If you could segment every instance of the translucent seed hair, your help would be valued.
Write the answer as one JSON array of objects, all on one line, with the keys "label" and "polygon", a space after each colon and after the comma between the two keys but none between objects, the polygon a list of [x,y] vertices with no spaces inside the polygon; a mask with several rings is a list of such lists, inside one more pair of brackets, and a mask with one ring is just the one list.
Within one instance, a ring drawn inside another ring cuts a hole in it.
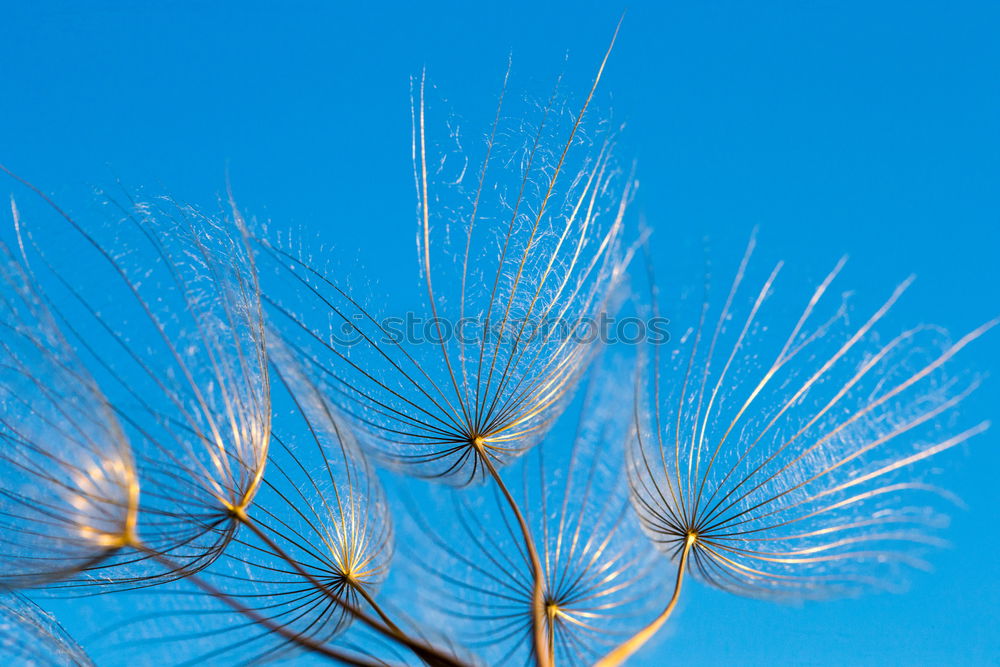
[{"label": "translucent seed hair", "polygon": [[68,577],[98,563],[134,538],[139,490],[131,447],[108,401],[71,347],[36,284],[29,266],[0,242],[0,456],[0,534],[0,587],[35,586]]},{"label": "translucent seed hair", "polygon": [[831,296],[845,260],[808,291],[788,318],[774,318],[782,290],[780,262],[757,285],[746,284],[753,246],[752,241],[724,298],[705,303],[681,334],[673,354],[655,352],[638,392],[639,431],[628,454],[633,504],[649,536],[663,553],[676,560],[686,554],[688,571],[713,586],[755,597],[817,598],[899,586],[906,567],[925,567],[925,551],[941,543],[937,531],[946,522],[939,505],[952,496],[935,485],[924,462],[986,430],[987,423],[967,423],[958,407],[978,384],[951,361],[964,348],[998,322],[992,321],[954,340],[936,327],[921,326],[894,332],[886,325],[891,310],[909,287],[910,278],[888,292],[874,305],[853,315],[846,301]]},{"label": "translucent seed hair", "polygon": [[[429,87],[423,77],[413,82],[413,152],[417,199],[417,248],[421,299],[421,341],[409,341],[356,299],[342,282],[326,276],[275,243],[264,243],[264,250],[294,286],[295,297],[273,299],[276,321],[287,338],[365,435],[364,441],[385,461],[416,475],[464,485],[486,474],[485,460],[500,467],[538,443],[564,408],[593,353],[598,336],[589,330],[606,310],[623,273],[628,252],[622,248],[623,219],[634,185],[614,160],[614,131],[598,119],[584,122],[603,63],[583,103],[569,109],[557,88],[547,101],[523,111],[508,92],[506,78],[484,142],[467,141],[457,124],[428,105]],[[336,332],[347,332],[350,342],[341,341]]]},{"label": "translucent seed hair", "polygon": [[[102,210],[86,216],[86,225],[62,209],[41,191],[15,176],[36,194],[31,212],[23,214],[23,247],[51,299],[58,319],[72,345],[96,379],[132,446],[143,493],[137,529],[144,550],[169,555],[190,572],[214,560],[235,532],[233,512],[250,504],[262,481],[270,434],[270,397],[264,329],[256,271],[244,237],[242,218],[234,205],[215,215],[170,197],[151,197],[142,202],[126,191],[98,193],[96,205]],[[163,574],[160,566],[147,566],[142,555],[107,562],[100,580],[139,584]],[[67,253],[71,253],[74,273],[67,273]]]},{"label": "translucent seed hair", "polygon": [[93,663],[84,650],[62,627],[55,618],[34,604],[28,597],[15,593],[0,594],[0,662],[11,665],[45,665],[53,667],[93,667]]},{"label": "translucent seed hair", "polygon": [[[628,488],[622,463],[622,446],[631,433],[629,411],[622,411],[614,399],[629,391],[628,383],[615,382],[615,374],[592,372],[584,397],[578,397],[548,439],[508,469],[508,478],[533,532],[544,571],[544,607],[547,650],[556,665],[587,665],[640,626],[659,602],[658,589],[666,583],[657,554],[643,534],[629,503]],[[412,544],[412,558],[424,574],[415,574],[429,623],[452,629],[453,635],[493,665],[534,665],[532,638],[532,568],[500,492],[492,489],[454,491],[446,502],[435,503],[434,521],[416,509],[412,533],[421,537]]]}]

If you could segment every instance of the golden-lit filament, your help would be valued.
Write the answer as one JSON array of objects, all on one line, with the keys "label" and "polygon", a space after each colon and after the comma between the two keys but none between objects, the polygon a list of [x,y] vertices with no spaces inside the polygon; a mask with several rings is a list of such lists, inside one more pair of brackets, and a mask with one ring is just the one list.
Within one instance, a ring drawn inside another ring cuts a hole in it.
[{"label": "golden-lit filament", "polygon": [[86,542],[103,549],[112,550],[138,544],[136,532],[139,490],[138,480],[130,458],[124,455],[116,458],[104,458],[73,469],[70,476],[74,486],[66,490],[68,503],[76,512],[73,522],[80,537]]}]

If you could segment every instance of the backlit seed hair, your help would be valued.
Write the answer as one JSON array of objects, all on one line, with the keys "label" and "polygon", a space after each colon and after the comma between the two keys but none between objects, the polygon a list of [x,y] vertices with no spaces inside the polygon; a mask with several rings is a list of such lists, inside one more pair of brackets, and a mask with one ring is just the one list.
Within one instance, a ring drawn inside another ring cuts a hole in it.
[{"label": "backlit seed hair", "polygon": [[[657,604],[659,590],[666,582],[654,548],[643,534],[629,503],[628,488],[622,463],[622,446],[630,434],[630,414],[611,399],[629,388],[617,385],[612,374],[593,371],[585,394],[564,416],[576,418],[575,428],[567,425],[565,440],[551,437],[508,469],[508,479],[532,529],[544,572],[544,609],[548,657],[558,665],[586,665],[638,629]],[[506,514],[507,505],[495,487],[481,491],[453,493],[449,501],[436,504],[437,526],[451,526],[447,532],[417,515],[414,533],[423,537],[414,544],[414,559],[431,577],[421,586],[429,612],[438,624],[448,627],[492,665],[534,665],[532,603],[533,572],[516,526]]]},{"label": "backlit seed hair", "polygon": [[912,280],[902,282],[877,306],[853,320],[844,302],[826,298],[845,263],[842,259],[812,291],[788,326],[767,324],[779,287],[781,262],[756,289],[744,287],[754,243],[752,239],[723,303],[713,307],[708,298],[670,356],[656,349],[637,390],[637,436],[629,449],[628,466],[633,505],[651,541],[678,567],[673,595],[659,618],[599,663],[603,667],[617,664],[640,646],[670,616],[686,572],[715,587],[753,597],[824,598],[898,586],[905,567],[925,567],[923,552],[941,543],[935,533],[946,520],[934,506],[951,494],[934,486],[919,464],[985,431],[988,423],[964,424],[958,407],[978,383],[951,369],[954,356],[997,323],[996,319],[951,342],[938,328],[922,326],[883,336],[877,332]]},{"label": "backlit seed hair", "polygon": [[62,627],[52,616],[40,608],[28,598],[18,593],[0,593],[0,662],[6,665],[44,665],[54,667],[93,667],[93,663],[84,650]]},{"label": "backlit seed hair", "polygon": [[[270,396],[260,290],[238,210],[231,204],[229,214],[211,215],[166,196],[139,202],[126,191],[118,195],[99,193],[99,203],[106,211],[85,227],[39,190],[11,173],[48,207],[23,221],[23,247],[57,307],[55,316],[108,399],[132,446],[143,492],[136,532],[144,549],[169,556],[191,571],[210,563],[224,548],[235,530],[234,514],[250,504],[261,483],[270,439]],[[103,563],[100,580],[138,584],[161,575],[162,567],[146,568],[143,556],[130,556]],[[60,253],[70,249],[80,270],[69,276]]]},{"label": "backlit seed hair", "polygon": [[[266,475],[254,503],[241,518],[244,527],[215,562],[197,573],[198,584],[174,584],[168,592],[161,589],[155,613],[138,615],[114,632],[117,651],[141,644],[146,656],[160,656],[169,661],[257,662],[292,659],[298,651],[331,644],[356,620],[350,609],[365,609],[379,617],[383,613],[375,597],[388,573],[393,551],[393,530],[380,482],[338,411],[305,376],[294,359],[272,338],[272,359],[275,382],[275,426]],[[369,652],[348,644],[352,656],[362,659]],[[377,647],[377,636],[368,638]]]},{"label": "backlit seed hair", "polygon": [[[131,447],[107,399],[73,351],[34,280],[30,267],[0,242],[0,480],[0,587],[34,586],[65,578],[96,564],[131,540],[135,530],[139,491]],[[13,207],[15,223],[20,218]]]},{"label": "backlit seed hair", "polygon": [[[568,112],[557,91],[536,113],[533,125],[520,114],[510,114],[506,79],[484,144],[470,150],[455,123],[440,135],[430,128],[425,78],[413,82],[413,154],[417,193],[417,248],[425,305],[422,344],[411,346],[348,293],[344,286],[273,243],[262,243],[264,254],[283,266],[298,298],[273,298],[276,321],[299,355],[312,361],[316,375],[366,434],[365,440],[382,459],[418,475],[464,485],[487,473],[489,466],[502,466],[540,441],[564,407],[597,345],[596,336],[574,336],[609,309],[609,300],[623,273],[628,253],[622,247],[623,219],[633,186],[614,161],[613,133],[598,122],[590,133],[583,120],[603,68],[603,62],[583,105]],[[353,338],[353,344],[338,343],[338,334]]]}]

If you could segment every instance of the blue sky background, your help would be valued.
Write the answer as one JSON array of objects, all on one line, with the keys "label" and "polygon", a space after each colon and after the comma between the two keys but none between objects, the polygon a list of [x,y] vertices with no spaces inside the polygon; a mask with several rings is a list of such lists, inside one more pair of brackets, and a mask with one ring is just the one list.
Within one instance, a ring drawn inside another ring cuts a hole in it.
[{"label": "blue sky background", "polygon": [[[86,186],[122,180],[209,204],[222,189],[228,164],[238,200],[248,212],[335,243],[341,264],[364,266],[386,292],[412,290],[415,275],[413,182],[410,167],[409,77],[425,67],[439,90],[475,128],[488,123],[508,54],[513,54],[513,89],[545,92],[561,70],[578,92],[586,86],[623,7],[617,3],[405,3],[344,7],[326,3],[192,3],[164,1],[139,10],[134,2],[0,3],[0,161],[70,203]],[[999,313],[997,255],[1000,246],[1000,4],[987,2],[806,2],[632,3],[598,97],[598,107],[626,125],[620,154],[636,161],[640,187],[630,221],[654,227],[653,258],[666,263],[678,248],[707,237],[728,256],[740,251],[752,227],[759,224],[762,255],[788,260],[798,276],[818,281],[842,253],[851,255],[850,286],[883,294],[912,271],[919,279],[899,311],[906,322],[933,322],[960,334]],[[793,608],[732,597],[695,585],[686,589],[679,613],[656,646],[641,654],[645,664],[693,662],[700,664],[998,664],[1000,635],[994,620],[1000,601],[997,520],[998,429],[950,456],[945,482],[967,502],[948,532],[954,548],[935,554],[935,572],[915,574],[911,592]],[[964,354],[963,363],[987,373],[997,367],[1000,338],[995,331]],[[994,377],[963,408],[985,418],[996,415],[1000,386]],[[61,618],[71,633],[97,611],[83,601]]]}]

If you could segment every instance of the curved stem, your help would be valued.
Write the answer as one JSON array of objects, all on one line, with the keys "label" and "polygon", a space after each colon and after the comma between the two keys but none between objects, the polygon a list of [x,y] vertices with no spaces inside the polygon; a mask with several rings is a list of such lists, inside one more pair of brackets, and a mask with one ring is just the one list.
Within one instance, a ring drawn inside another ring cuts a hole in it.
[{"label": "curved stem", "polygon": [[[185,578],[206,593],[220,600],[235,611],[295,644],[326,657],[357,667],[379,667],[385,663],[371,660],[344,652],[316,641],[275,622],[245,606],[200,577],[200,574],[186,574]],[[139,543],[132,543],[131,546],[162,566],[172,571],[186,573],[185,568],[159,553]]]},{"label": "curved stem", "polygon": [[[408,635],[387,619],[379,608],[375,607],[380,616],[387,621],[385,625],[332,592],[325,584],[317,579],[288,554],[248,515],[243,511],[235,511],[234,515],[238,521],[249,529],[279,558],[288,564],[300,575],[343,609],[375,631],[405,646],[431,665],[443,667],[464,667],[462,662],[438,649]],[[370,597],[364,596],[367,602]]]},{"label": "curved stem", "polygon": [[531,565],[533,578],[532,601],[531,609],[532,615],[533,637],[537,666],[542,667],[553,667],[553,661],[546,635],[546,616],[544,594],[544,573],[531,532],[518,505],[499,475],[483,446],[476,443],[478,454],[502,493],[515,516],[521,530],[524,543]]},{"label": "curved stem", "polygon": [[697,534],[689,533],[686,538],[677,572],[674,591],[665,609],[648,625],[609,653],[595,664],[595,667],[616,667],[641,648],[662,626],[673,612],[679,597],[690,551],[697,540]]}]

